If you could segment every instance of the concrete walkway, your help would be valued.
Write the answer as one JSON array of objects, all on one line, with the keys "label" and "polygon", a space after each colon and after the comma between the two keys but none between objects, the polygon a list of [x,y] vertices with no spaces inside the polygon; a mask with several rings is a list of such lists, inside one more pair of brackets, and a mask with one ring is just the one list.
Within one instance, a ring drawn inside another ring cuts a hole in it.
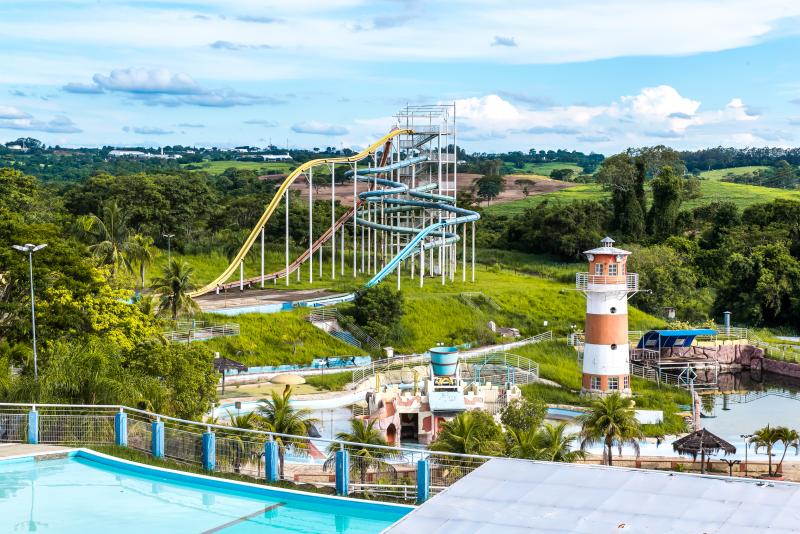
[{"label": "concrete walkway", "polygon": [[35,445],[20,443],[0,443],[0,458],[47,453],[57,453],[72,450],[72,447],[68,447],[56,445]]}]

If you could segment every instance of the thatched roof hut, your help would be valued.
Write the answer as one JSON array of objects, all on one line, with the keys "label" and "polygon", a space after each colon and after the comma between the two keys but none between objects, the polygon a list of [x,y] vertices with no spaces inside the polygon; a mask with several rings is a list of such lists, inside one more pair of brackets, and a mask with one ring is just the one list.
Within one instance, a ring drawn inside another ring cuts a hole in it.
[{"label": "thatched roof hut", "polygon": [[213,361],[213,367],[215,371],[222,373],[229,370],[236,370],[242,372],[247,371],[248,367],[241,363],[240,362],[223,357],[216,357]]},{"label": "thatched roof hut", "polygon": [[722,451],[726,454],[734,454],[737,448],[728,442],[705,429],[700,429],[681,438],[673,442],[673,450],[678,453],[684,455],[691,455],[695,460],[699,453],[701,457],[701,473],[705,473],[705,459],[706,455],[712,455]]}]

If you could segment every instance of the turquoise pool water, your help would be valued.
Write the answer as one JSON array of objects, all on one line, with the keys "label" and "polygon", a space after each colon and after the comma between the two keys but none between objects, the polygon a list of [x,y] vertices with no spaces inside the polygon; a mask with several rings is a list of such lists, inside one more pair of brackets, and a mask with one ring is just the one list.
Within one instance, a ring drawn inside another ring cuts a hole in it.
[{"label": "turquoise pool water", "polygon": [[69,458],[35,460],[31,458],[0,461],[0,532],[35,531],[69,534],[182,533],[222,533],[231,534],[283,532],[292,533],[348,533],[359,534],[378,533],[410,511],[409,507],[392,506],[335,499],[236,484],[186,475],[177,475],[80,452]]}]

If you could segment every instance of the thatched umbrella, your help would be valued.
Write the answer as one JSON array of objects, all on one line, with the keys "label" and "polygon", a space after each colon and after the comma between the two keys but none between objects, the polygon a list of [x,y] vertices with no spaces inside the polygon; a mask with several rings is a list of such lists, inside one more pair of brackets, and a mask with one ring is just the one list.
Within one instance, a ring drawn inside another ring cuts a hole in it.
[{"label": "thatched umbrella", "polygon": [[673,450],[680,454],[691,455],[695,460],[699,453],[701,456],[701,473],[705,473],[705,456],[715,454],[721,450],[726,454],[733,454],[737,451],[733,445],[705,429],[701,429],[685,436],[673,442]]},{"label": "thatched umbrella", "polygon": [[229,370],[245,371],[249,368],[240,362],[223,357],[218,356],[213,359],[213,366],[214,370],[222,374],[222,393],[224,396],[225,390],[225,372]]}]

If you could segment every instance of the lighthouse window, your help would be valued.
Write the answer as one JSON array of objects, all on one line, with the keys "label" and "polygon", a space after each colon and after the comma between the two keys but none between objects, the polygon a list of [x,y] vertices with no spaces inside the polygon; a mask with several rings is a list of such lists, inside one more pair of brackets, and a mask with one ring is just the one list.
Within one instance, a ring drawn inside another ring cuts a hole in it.
[{"label": "lighthouse window", "polygon": [[618,390],[619,388],[619,378],[617,377],[609,377],[608,380],[608,389],[613,390]]},{"label": "lighthouse window", "polygon": [[623,379],[623,388],[625,389],[629,389],[630,387],[630,380],[629,376],[624,376]]},{"label": "lighthouse window", "polygon": [[617,344],[611,344],[611,348],[612,350],[616,350],[617,348]]},{"label": "lighthouse window", "polygon": [[600,388],[600,378],[596,376],[592,376],[594,377],[591,377],[591,389],[595,390],[599,390]]},{"label": "lighthouse window", "polygon": [[603,265],[602,263],[599,263],[595,264],[595,275],[600,276],[604,275],[603,274]]},{"label": "lighthouse window", "polygon": [[610,313],[613,314],[615,314],[617,312],[617,308],[615,307],[611,307],[610,309]]},{"label": "lighthouse window", "polygon": [[609,264],[609,276],[616,276],[618,271],[618,265],[615,263],[611,264]]}]

